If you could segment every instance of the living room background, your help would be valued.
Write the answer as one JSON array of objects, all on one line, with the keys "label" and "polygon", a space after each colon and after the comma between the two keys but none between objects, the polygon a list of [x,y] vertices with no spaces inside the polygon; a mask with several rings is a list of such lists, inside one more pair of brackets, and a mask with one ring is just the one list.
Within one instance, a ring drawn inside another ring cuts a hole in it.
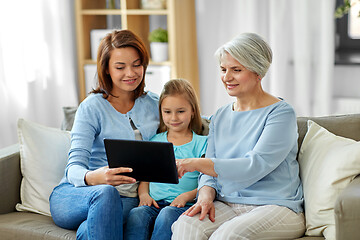
[{"label": "living room background", "polygon": [[[267,1],[259,0],[195,0],[196,11],[197,41],[199,61],[201,107],[204,115],[211,115],[220,106],[233,100],[227,96],[220,81],[218,64],[213,56],[216,48],[241,32],[253,31],[263,36],[271,44],[274,54],[274,61],[267,76],[263,80],[263,87],[274,95],[284,98],[293,105],[299,116],[317,116],[360,111],[360,109],[346,107],[350,103],[355,105],[359,103],[360,95],[357,89],[360,72],[360,65],[345,66],[334,65],[335,36],[334,38],[335,21],[334,16],[335,0],[304,1],[272,0]],[[74,106],[78,104],[76,73],[74,5],[72,0],[36,0],[30,1],[18,0],[15,14],[11,10],[15,7],[8,1],[0,1],[0,127],[0,148],[17,143],[16,124],[18,118],[25,118],[52,127],[60,127],[63,117],[62,106]]]}]

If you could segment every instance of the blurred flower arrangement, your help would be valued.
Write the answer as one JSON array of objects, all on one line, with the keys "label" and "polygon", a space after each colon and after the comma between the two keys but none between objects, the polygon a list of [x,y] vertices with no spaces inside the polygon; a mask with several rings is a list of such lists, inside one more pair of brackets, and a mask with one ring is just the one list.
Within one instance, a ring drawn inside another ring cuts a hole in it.
[{"label": "blurred flower arrangement", "polygon": [[[344,0],[344,4],[343,4],[336,8],[335,13],[335,18],[340,18],[349,13],[349,12],[351,8],[352,7],[357,4],[360,4],[360,0]],[[359,18],[360,16],[360,10],[358,16]]]}]

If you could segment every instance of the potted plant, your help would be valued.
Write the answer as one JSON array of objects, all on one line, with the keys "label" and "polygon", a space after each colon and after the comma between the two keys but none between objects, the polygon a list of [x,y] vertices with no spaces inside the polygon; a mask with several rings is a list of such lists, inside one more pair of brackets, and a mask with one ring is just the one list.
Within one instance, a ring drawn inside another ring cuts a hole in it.
[{"label": "potted plant", "polygon": [[168,34],[167,30],[159,27],[151,32],[150,32],[148,40],[150,41],[150,49],[151,57],[154,62],[158,62],[167,61],[168,59]]},{"label": "potted plant", "polygon": [[[356,4],[360,4],[360,0],[354,1],[348,0],[344,0],[344,3],[336,8],[335,14],[335,18],[341,18],[345,15],[349,13],[351,7],[355,7]],[[359,10],[358,17],[360,17],[360,12]]]}]

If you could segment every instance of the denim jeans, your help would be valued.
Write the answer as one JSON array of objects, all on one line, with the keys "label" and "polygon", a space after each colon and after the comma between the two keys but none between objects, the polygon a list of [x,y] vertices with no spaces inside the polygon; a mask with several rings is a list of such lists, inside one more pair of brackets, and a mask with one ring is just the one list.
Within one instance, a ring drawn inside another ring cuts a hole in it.
[{"label": "denim jeans", "polygon": [[172,234],[171,229],[172,224],[177,220],[179,216],[189,208],[189,205],[181,208],[170,206],[168,202],[161,200],[162,201],[157,201],[159,208],[152,206],[142,206],[134,208],[130,211],[128,218],[128,222],[124,232],[125,240],[145,240],[150,239],[150,235],[152,240],[164,240],[171,239]]},{"label": "denim jeans", "polygon": [[50,211],[55,224],[63,228],[77,230],[77,239],[94,239],[99,240],[106,239],[123,239],[123,225],[126,221],[130,210],[138,205],[138,198],[121,197],[115,187],[108,185],[101,185],[81,187],[75,187],[67,182],[55,187],[50,197]]}]

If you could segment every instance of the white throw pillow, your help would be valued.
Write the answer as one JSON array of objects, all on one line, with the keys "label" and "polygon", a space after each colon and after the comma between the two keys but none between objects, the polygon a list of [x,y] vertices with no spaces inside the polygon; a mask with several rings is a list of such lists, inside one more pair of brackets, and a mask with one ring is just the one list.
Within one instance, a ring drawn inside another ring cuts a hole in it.
[{"label": "white throw pillow", "polygon": [[300,175],[302,180],[304,192],[306,225],[306,235],[313,236],[323,236],[327,239],[335,239],[335,229],[334,206],[339,193],[360,173],[360,142],[335,135],[309,119],[308,124],[308,130],[305,136],[299,152]]},{"label": "white throw pillow", "polygon": [[64,174],[64,170],[66,166],[68,157],[68,153],[70,146],[70,134],[69,132],[54,128],[46,127],[36,123],[22,119],[18,119],[18,135],[20,147],[20,156],[21,172],[23,176],[21,184],[20,194],[21,202],[16,205],[16,209],[19,211],[30,211],[50,216],[49,197],[53,189],[60,181]]}]

